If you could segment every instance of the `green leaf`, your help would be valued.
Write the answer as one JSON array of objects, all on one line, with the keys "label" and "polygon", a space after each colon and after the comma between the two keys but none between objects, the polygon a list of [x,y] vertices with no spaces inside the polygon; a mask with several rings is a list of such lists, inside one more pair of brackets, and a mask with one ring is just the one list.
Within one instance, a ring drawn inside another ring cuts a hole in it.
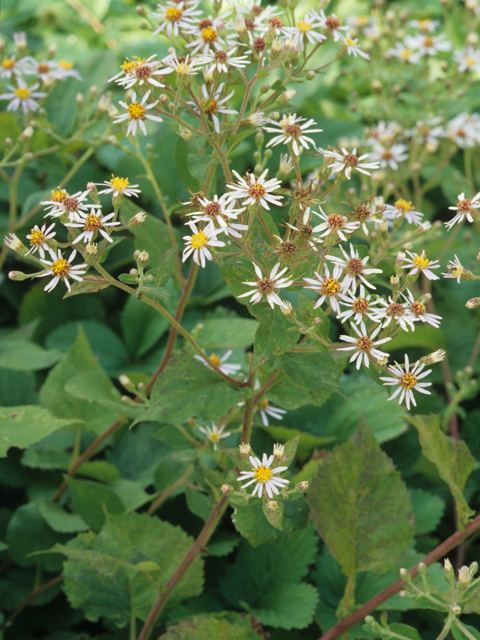
[{"label": "green leaf", "polygon": [[412,543],[413,521],[408,491],[390,459],[381,450],[372,434],[366,429],[361,429],[352,439],[336,448],[321,461],[308,491],[308,499],[313,519],[318,532],[327,545],[330,552],[340,564],[345,575],[354,576],[360,571],[382,572],[395,565]]},{"label": "green leaf", "polygon": [[468,635],[459,627],[454,625],[452,629],[452,635],[455,640],[471,640],[471,637],[475,639],[480,640],[480,631],[472,626],[462,622],[462,627],[470,634]]},{"label": "green leaf", "polygon": [[94,372],[82,373],[74,376],[66,383],[65,390],[70,396],[89,403],[93,400],[106,409],[117,413],[129,416],[134,417],[140,412],[140,408],[131,403],[123,402],[120,394],[111,382],[109,378],[102,369]]},{"label": "green leaf", "polygon": [[232,612],[229,612],[224,614],[202,615],[183,620],[174,626],[169,627],[166,632],[159,637],[158,640],[257,640],[261,638],[254,630],[249,619]]},{"label": "green leaf", "polygon": [[56,571],[59,567],[58,558],[49,553],[37,556],[29,557],[33,553],[50,549],[56,542],[66,539],[52,530],[46,523],[40,512],[38,505],[32,502],[23,505],[16,510],[8,524],[6,535],[6,541],[9,547],[9,552],[14,561],[21,566],[30,566],[38,564],[47,570]]},{"label": "green leaf", "polygon": [[410,491],[414,516],[416,535],[429,533],[435,530],[442,517],[445,510],[445,501],[437,495],[428,492],[421,489],[414,489]]},{"label": "green leaf", "polygon": [[235,563],[231,566],[221,582],[222,592],[229,602],[238,606],[238,604],[251,613],[264,624],[278,628],[290,629],[306,627],[312,621],[318,597],[315,587],[300,582],[306,573],[316,554],[317,539],[311,526],[289,537],[283,536],[276,541],[253,549],[244,543],[239,549]]},{"label": "green leaf", "polygon": [[74,533],[87,530],[88,526],[82,518],[78,514],[67,512],[59,505],[48,500],[45,500],[38,503],[38,508],[40,513],[49,527],[55,531],[62,533]]},{"label": "green leaf", "polygon": [[167,331],[169,324],[167,320],[151,307],[145,304],[136,298],[130,297],[122,310],[121,319],[123,335],[126,343],[131,353],[138,357],[144,355],[162,336]]},{"label": "green leaf", "polygon": [[265,517],[260,500],[250,500],[246,506],[235,506],[232,515],[232,521],[237,531],[254,547],[274,540],[279,536],[279,531],[270,524]]},{"label": "green leaf", "polygon": [[465,442],[446,435],[441,429],[439,417],[434,415],[426,416],[417,415],[409,418],[409,422],[417,429],[422,450],[426,458],[435,465],[440,476],[448,485],[453,496],[460,523],[465,524],[474,513],[470,508],[463,494],[466,482],[475,465],[475,460]]},{"label": "green leaf", "polygon": [[208,319],[202,323],[202,328],[197,334],[200,345],[205,349],[244,349],[253,343],[254,337],[259,323],[252,319],[233,317],[228,318],[216,318]]},{"label": "green leaf", "polygon": [[63,427],[72,424],[72,420],[58,418],[53,415],[48,410],[38,406],[29,406],[25,406],[0,408],[0,457],[6,456],[10,447],[15,447],[24,449],[48,436]]},{"label": "green leaf", "polygon": [[77,295],[83,294],[87,294],[96,293],[111,286],[109,282],[105,281],[102,277],[88,276],[88,280],[84,280],[80,282],[74,282],[71,287],[71,289],[66,292],[63,299],[67,299]]},{"label": "green leaf", "polygon": [[81,373],[105,376],[90,348],[84,333],[80,331],[73,345],[61,360],[49,374],[40,392],[40,405],[52,411],[58,418],[68,418],[78,424],[84,424],[87,429],[96,433],[102,432],[117,416],[117,412],[100,406],[92,397],[90,401],[73,397],[66,391],[66,387],[70,380]]},{"label": "green leaf", "polygon": [[217,375],[195,359],[191,353],[182,353],[173,356],[163,374],[159,377],[152,390],[151,405],[142,416],[142,420],[156,420],[168,424],[175,424],[184,422],[191,417],[207,420],[215,419],[225,414],[231,406],[240,401],[241,396]]},{"label": "green leaf", "polygon": [[91,481],[69,478],[68,483],[72,498],[73,508],[88,525],[95,531],[99,531],[102,527],[106,519],[107,515],[117,515],[125,512],[125,508],[121,500],[118,496],[109,486],[99,483]]},{"label": "green leaf", "polygon": [[34,371],[44,369],[53,365],[62,356],[57,350],[47,350],[34,343],[23,340],[11,339],[7,338],[0,339],[0,366],[8,369],[20,371]]},{"label": "green leaf", "polygon": [[399,634],[406,639],[415,640],[422,640],[420,635],[417,630],[409,625],[404,624],[400,623],[394,623],[389,626],[389,630],[398,636],[392,635],[392,639],[398,637]]},{"label": "green leaf", "polygon": [[[96,621],[101,617],[107,618],[119,626],[125,626],[130,619],[130,611],[136,618],[145,619],[154,601],[158,596],[194,541],[186,535],[181,528],[145,514],[128,514],[117,516],[109,516],[101,532],[97,534],[90,533],[78,535],[75,539],[62,546],[57,545],[56,550],[68,557],[64,565],[65,584],[64,589],[70,604],[75,608],[82,608],[88,620]],[[197,557],[174,589],[169,601],[169,606],[175,605],[182,600],[200,594],[203,586],[203,561]]]},{"label": "green leaf", "polygon": [[339,374],[339,365],[329,353],[286,353],[277,360],[276,364],[283,372],[278,381],[268,393],[269,399],[287,409],[294,409],[308,404],[320,406],[327,400],[334,391],[338,390]]},{"label": "green leaf", "polygon": [[283,354],[294,346],[298,341],[300,334],[297,326],[291,322],[289,318],[277,310],[256,306],[251,309],[260,321],[255,337],[255,347],[254,351],[256,359],[261,362],[269,359],[273,356]]}]

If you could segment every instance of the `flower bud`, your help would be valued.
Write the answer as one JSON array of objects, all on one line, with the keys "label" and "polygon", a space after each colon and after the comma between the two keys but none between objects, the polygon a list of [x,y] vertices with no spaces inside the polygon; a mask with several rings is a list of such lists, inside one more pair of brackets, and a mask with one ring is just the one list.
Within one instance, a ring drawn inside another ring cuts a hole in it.
[{"label": "flower bud", "polygon": [[20,136],[22,140],[27,140],[31,138],[33,136],[34,130],[32,126],[27,126],[23,131]]},{"label": "flower bud", "polygon": [[309,486],[309,481],[305,480],[306,481],[302,481],[297,484],[297,489],[300,491],[304,492],[308,490]]},{"label": "flower bud", "polygon": [[8,274],[9,279],[13,281],[22,281],[27,279],[28,275],[20,271],[10,271]]},{"label": "flower bud", "polygon": [[275,512],[278,511],[279,506],[277,501],[273,500],[268,500],[266,504],[267,510],[271,512]]},{"label": "flower bud", "polygon": [[230,485],[226,484],[222,484],[220,489],[223,495],[226,496],[230,495],[233,492],[234,488]]},{"label": "flower bud", "polygon": [[461,615],[462,611],[461,607],[457,605],[453,605],[451,609],[452,613],[457,616]]},{"label": "flower bud", "polygon": [[453,571],[453,567],[449,559],[450,558],[445,558],[444,563],[444,569],[446,573],[452,573]]},{"label": "flower bud", "polygon": [[15,252],[20,254],[25,255],[29,252],[27,248],[16,234],[11,233],[6,235],[4,239],[4,244],[10,249]]},{"label": "flower bud", "polygon": [[23,52],[27,47],[27,40],[26,33],[24,32],[15,32],[13,35],[15,48],[19,51],[17,52]]},{"label": "flower bud", "polygon": [[138,263],[142,263],[146,264],[149,260],[150,257],[148,252],[144,250],[136,250],[134,253],[134,258]]},{"label": "flower bud", "polygon": [[475,297],[470,299],[465,303],[465,307],[469,309],[474,309],[479,307],[480,305],[480,297]]},{"label": "flower bud", "polygon": [[273,454],[275,458],[279,459],[283,458],[284,454],[284,446],[283,444],[275,443],[273,446]]},{"label": "flower bud", "polygon": [[403,567],[401,567],[399,572],[401,577],[407,577],[409,574],[407,569]]},{"label": "flower bud", "polygon": [[430,365],[438,363],[446,359],[446,353],[444,349],[439,349],[423,357],[419,360],[426,365]]},{"label": "flower bud", "polygon": [[253,452],[249,443],[241,443],[237,446],[239,447],[240,454],[246,456],[250,455]]},{"label": "flower bud", "polygon": [[78,106],[82,106],[84,102],[84,97],[82,93],[77,93],[75,99],[76,103]]},{"label": "flower bud", "polygon": [[87,255],[92,256],[92,257],[97,255],[98,251],[98,247],[97,243],[91,243],[93,242],[87,243],[87,244],[85,248]]},{"label": "flower bud", "polygon": [[147,215],[145,212],[141,211],[137,213],[131,218],[130,219],[128,223],[130,225],[136,225],[141,224],[146,221]]}]

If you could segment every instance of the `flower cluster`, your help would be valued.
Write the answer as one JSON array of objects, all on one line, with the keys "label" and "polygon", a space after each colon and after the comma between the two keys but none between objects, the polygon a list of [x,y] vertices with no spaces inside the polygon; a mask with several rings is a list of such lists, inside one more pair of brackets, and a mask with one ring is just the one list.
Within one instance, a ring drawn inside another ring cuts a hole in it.
[{"label": "flower cluster", "polygon": [[0,100],[7,101],[7,111],[20,111],[26,114],[37,111],[39,107],[39,101],[47,96],[49,91],[56,82],[71,78],[80,79],[80,75],[71,62],[63,59],[57,60],[52,59],[55,51],[51,52],[52,56],[47,59],[38,59],[26,53],[27,47],[25,34],[15,34],[15,48],[10,52],[3,52],[3,56],[0,62],[0,80],[5,84],[5,89],[0,95]]}]

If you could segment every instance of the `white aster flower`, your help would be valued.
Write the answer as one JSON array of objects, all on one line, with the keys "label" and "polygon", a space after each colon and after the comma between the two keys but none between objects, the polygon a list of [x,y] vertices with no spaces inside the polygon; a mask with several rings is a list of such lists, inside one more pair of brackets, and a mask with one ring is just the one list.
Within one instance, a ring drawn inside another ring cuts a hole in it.
[{"label": "white aster flower", "polygon": [[[228,101],[231,99],[234,93],[233,91],[222,97],[222,93],[224,86],[222,82],[216,89],[212,87],[208,87],[204,84],[201,89],[203,98],[200,103],[204,113],[213,120],[215,132],[220,133],[221,129],[218,114],[222,114],[226,115],[237,114],[236,110],[227,108]],[[192,105],[196,111],[196,103],[190,102],[191,106]]]},{"label": "white aster flower", "polygon": [[323,27],[320,15],[314,11],[309,11],[302,19],[297,21],[294,26],[284,27],[282,32],[295,42],[296,47],[301,50],[308,44],[317,45],[326,40],[326,37],[322,31]]},{"label": "white aster flower", "polygon": [[464,72],[480,73],[480,50],[474,49],[471,45],[462,50],[454,51],[454,59],[457,64],[458,70],[463,73]]},{"label": "white aster flower", "polygon": [[163,32],[170,38],[179,36],[182,31],[192,27],[195,21],[202,13],[198,8],[198,2],[179,2],[172,0],[165,6],[159,3],[156,11],[150,13],[151,17],[160,21],[154,32],[155,34]]},{"label": "white aster flower", "polygon": [[232,172],[237,179],[236,183],[227,184],[227,187],[230,191],[229,198],[235,200],[242,200],[242,205],[249,205],[258,204],[268,211],[270,209],[269,203],[275,206],[281,206],[283,197],[278,195],[273,195],[281,186],[281,181],[275,178],[267,180],[268,169],[264,169],[266,170],[258,177],[251,173],[247,173],[244,177],[240,176],[236,171]]},{"label": "white aster flower", "polygon": [[375,314],[375,321],[379,323],[384,329],[393,322],[397,323],[403,331],[414,331],[415,329],[414,323],[415,319],[409,305],[398,301],[389,296],[387,300],[380,298],[377,301],[378,306]]},{"label": "white aster flower", "polygon": [[151,93],[149,89],[143,96],[140,101],[137,101],[136,93],[132,91],[131,100],[129,104],[123,101],[119,101],[125,112],[114,117],[114,124],[128,121],[127,132],[127,136],[131,134],[135,136],[137,132],[137,127],[139,127],[145,136],[147,133],[145,125],[145,120],[149,120],[159,122],[163,121],[161,117],[148,113],[158,104],[158,99],[148,105],[148,100]]},{"label": "white aster flower", "polygon": [[377,161],[379,164],[380,168],[389,168],[393,170],[397,170],[399,166],[399,163],[406,161],[408,157],[408,148],[406,145],[399,143],[395,143],[391,145],[383,145],[378,143],[373,145],[372,152],[372,160]]},{"label": "white aster flower", "polygon": [[346,252],[343,246],[339,247],[344,257],[339,257],[331,255],[326,256],[328,260],[342,268],[343,282],[345,290],[349,290],[354,293],[358,284],[362,284],[371,289],[377,288],[367,280],[366,276],[382,273],[381,269],[366,266],[369,260],[369,255],[361,259],[359,253],[352,244],[349,245],[350,253]]},{"label": "white aster flower", "polygon": [[37,225],[34,226],[26,236],[30,243],[31,248],[28,253],[32,254],[38,251],[41,258],[45,258],[45,252],[47,251],[52,252],[48,241],[55,237],[56,233],[54,230],[55,226],[55,222],[48,226],[44,223],[41,228]]},{"label": "white aster flower", "polygon": [[210,368],[215,368],[219,370],[223,373],[227,375],[234,375],[241,369],[241,365],[227,362],[232,354],[232,350],[227,350],[221,357],[214,353],[210,354],[206,359],[199,355],[194,355],[195,359],[201,362],[206,366]]},{"label": "white aster flower", "polygon": [[211,427],[199,427],[199,431],[202,432],[213,445],[213,448],[216,450],[221,439],[228,438],[231,434],[231,432],[225,432],[225,426],[218,427],[216,424],[212,423]]},{"label": "white aster flower", "polygon": [[419,360],[411,366],[407,355],[405,353],[405,360],[403,365],[396,363],[387,367],[391,376],[380,378],[386,386],[393,386],[397,387],[388,400],[398,398],[399,405],[405,402],[408,411],[411,405],[416,406],[414,391],[428,395],[431,395],[427,389],[432,383],[419,382],[431,373],[431,369],[424,370],[426,365]]},{"label": "white aster flower", "polygon": [[356,57],[360,57],[364,59],[369,60],[370,58],[369,54],[361,49],[356,38],[352,38],[349,34],[345,35],[342,34],[342,39],[347,50],[347,54],[352,56],[356,58]]},{"label": "white aster flower", "polygon": [[421,300],[417,300],[409,289],[406,289],[405,293],[402,295],[406,302],[414,320],[428,324],[435,328],[439,327],[442,319],[441,316],[428,312],[425,304]]},{"label": "white aster flower", "polygon": [[343,172],[346,178],[350,180],[353,169],[354,170],[366,175],[370,175],[370,170],[379,169],[379,162],[366,161],[370,154],[357,155],[357,149],[354,147],[352,151],[348,151],[345,147],[341,147],[341,152],[334,150],[321,150],[322,155],[329,160],[330,173],[332,176],[338,173]]},{"label": "white aster flower", "polygon": [[374,126],[366,128],[366,140],[373,145],[378,145],[384,147],[388,147],[392,145],[397,137],[403,132],[402,126],[395,122],[390,122],[380,121]]},{"label": "white aster flower", "polygon": [[249,297],[249,301],[253,304],[260,302],[265,298],[272,310],[276,305],[282,308],[286,307],[286,302],[279,297],[278,290],[288,287],[292,284],[292,280],[283,275],[288,271],[287,267],[280,269],[280,262],[273,267],[268,276],[264,276],[259,266],[254,263],[252,263],[258,279],[255,281],[245,281],[244,284],[254,288],[238,296],[238,298]]},{"label": "white aster flower", "polygon": [[321,295],[316,302],[313,308],[319,308],[326,300],[337,316],[340,312],[339,301],[346,291],[345,286],[341,280],[342,274],[342,267],[335,265],[331,274],[327,265],[325,265],[323,273],[315,272],[315,278],[304,278],[304,281],[308,283],[305,288],[313,290]]},{"label": "white aster flower", "polygon": [[89,195],[89,190],[81,191],[76,192],[70,195],[66,191],[59,189],[51,191],[51,199],[39,203],[46,208],[46,216],[55,218],[65,215],[71,220],[80,214],[100,208],[99,204],[90,204],[85,201]]},{"label": "white aster flower", "polygon": [[327,31],[329,35],[331,35],[334,41],[337,42],[344,37],[344,32],[348,30],[348,27],[343,25],[340,19],[334,14],[326,15],[322,9],[319,13],[320,22],[323,29]]},{"label": "white aster flower", "polygon": [[316,124],[313,119],[307,119],[293,114],[289,114],[283,116],[278,122],[274,120],[268,120],[268,126],[264,127],[265,131],[277,134],[267,143],[267,147],[274,146],[281,144],[291,145],[294,155],[300,155],[302,148],[309,149],[310,145],[315,148],[315,143],[310,134],[323,132],[321,128],[315,128]]},{"label": "white aster flower", "polygon": [[389,204],[386,204],[384,210],[384,216],[385,220],[391,222],[397,219],[404,219],[409,224],[419,225],[422,224],[423,217],[423,213],[414,210],[413,203],[402,198],[396,200],[393,205]]},{"label": "white aster flower", "polygon": [[45,84],[50,84],[56,77],[55,73],[56,69],[56,65],[55,62],[49,61],[38,61],[32,57],[29,56],[25,58],[25,66],[24,73],[31,75],[35,75]]},{"label": "white aster flower", "polygon": [[445,223],[445,225],[449,230],[456,224],[461,224],[466,220],[470,223],[474,223],[474,215],[476,210],[480,208],[480,192],[471,198],[466,198],[464,193],[462,193],[457,196],[457,202],[456,206],[450,206],[449,210],[457,211],[455,215],[452,219]]},{"label": "white aster flower", "polygon": [[465,277],[467,270],[463,266],[457,255],[455,255],[453,259],[448,261],[446,268],[446,272],[442,273],[442,277],[449,279],[456,279],[459,284],[461,279]]},{"label": "white aster flower", "polygon": [[237,51],[237,47],[232,48],[232,49],[225,51],[221,49],[210,51],[204,58],[205,64],[208,64],[207,73],[211,74],[216,73],[228,73],[231,68],[239,68],[241,69],[247,67],[250,63],[248,55],[235,55]]},{"label": "white aster flower", "polygon": [[349,360],[350,363],[355,362],[357,370],[362,366],[362,362],[366,367],[369,367],[369,358],[373,358],[376,360],[382,360],[389,355],[376,347],[384,344],[392,339],[389,337],[376,340],[376,338],[382,328],[381,324],[377,326],[369,336],[364,323],[358,327],[354,324],[350,324],[356,336],[340,335],[340,339],[348,343],[352,346],[343,347],[339,347],[338,350],[343,351],[355,351]]},{"label": "white aster flower", "polygon": [[138,184],[130,184],[129,179],[125,177],[116,176],[112,174],[111,180],[100,183],[96,183],[98,187],[106,187],[98,192],[101,194],[111,194],[116,198],[122,195],[129,197],[137,197],[141,192]]},{"label": "white aster flower", "polygon": [[122,71],[109,79],[109,82],[113,81],[117,84],[125,89],[130,89],[136,85],[141,86],[145,84],[149,84],[162,89],[165,85],[160,82],[155,76],[162,75],[162,71],[159,68],[159,61],[155,59],[157,54],[153,54],[145,59],[136,57],[125,61],[121,66]]},{"label": "white aster flower", "polygon": [[72,251],[68,259],[64,258],[61,251],[59,249],[56,254],[52,251],[50,260],[43,259],[40,261],[48,267],[43,271],[38,273],[35,277],[44,277],[51,276],[52,278],[48,284],[44,287],[45,291],[49,292],[53,290],[62,279],[67,289],[70,291],[71,287],[69,280],[82,281],[83,279],[81,276],[86,273],[88,267],[85,263],[74,265],[72,263],[76,255],[76,250]]},{"label": "white aster flower", "polygon": [[242,482],[242,489],[250,486],[255,485],[252,495],[261,498],[264,493],[271,499],[281,491],[290,482],[287,479],[278,477],[280,473],[287,470],[288,466],[279,466],[271,468],[274,459],[274,455],[268,456],[264,453],[261,460],[254,456],[250,456],[249,459],[252,469],[251,471],[241,471],[237,481]]},{"label": "white aster flower", "polygon": [[350,292],[341,295],[339,298],[340,305],[347,308],[339,313],[337,317],[341,322],[352,321],[358,324],[368,319],[376,321],[376,312],[378,311],[377,300],[372,300],[372,296],[366,292],[364,285],[360,285],[358,294]]},{"label": "white aster flower", "polygon": [[346,236],[353,233],[359,228],[360,224],[358,221],[349,221],[347,217],[336,213],[327,215],[319,206],[320,211],[314,214],[322,220],[322,222],[312,228],[313,234],[318,234],[318,241],[322,243],[321,239],[326,238],[336,240],[337,238],[344,242],[348,239]]},{"label": "white aster flower", "polygon": [[211,223],[199,230],[194,222],[188,222],[187,224],[193,232],[192,235],[183,236],[185,243],[185,247],[182,256],[182,262],[185,262],[193,253],[193,259],[196,264],[205,267],[206,262],[212,260],[213,256],[210,250],[211,247],[221,247],[226,246],[224,242],[217,240],[218,232]]},{"label": "white aster flower", "polygon": [[70,77],[79,80],[83,79],[78,72],[74,67],[73,62],[64,59],[60,59],[54,63],[55,67],[52,75],[56,79],[63,80]]},{"label": "white aster flower", "polygon": [[391,58],[393,57],[405,63],[414,64],[418,64],[420,59],[420,55],[419,51],[406,43],[398,42],[395,46],[391,48],[386,51],[386,57]]},{"label": "white aster flower", "polygon": [[196,25],[187,27],[186,31],[193,36],[193,40],[186,45],[194,53],[200,52],[205,55],[209,53],[213,50],[225,50],[232,46],[236,37],[236,33],[225,33],[225,26],[220,17],[214,18],[210,18],[201,19]]},{"label": "white aster flower", "polygon": [[445,128],[441,125],[442,119],[439,117],[432,117],[424,120],[420,120],[416,122],[414,129],[405,132],[411,137],[426,145],[427,149],[432,152],[437,149],[441,138],[445,137],[446,133]]},{"label": "white aster flower", "polygon": [[368,222],[377,225],[381,224],[383,220],[383,214],[385,206],[383,200],[380,196],[379,198],[373,198],[372,202],[365,201],[354,207],[351,212],[350,215],[361,228],[365,235],[369,236]]},{"label": "white aster flower", "polygon": [[26,84],[20,77],[17,77],[18,87],[8,86],[9,92],[0,95],[0,100],[8,100],[10,101],[7,107],[7,111],[16,111],[21,108],[24,113],[38,110],[39,106],[37,100],[46,97],[46,93],[38,91],[37,90],[40,85],[37,83],[29,87]]},{"label": "white aster flower", "polygon": [[190,58],[189,55],[178,57],[175,51],[173,51],[163,59],[162,62],[164,66],[161,70],[161,74],[169,74],[175,72],[179,78],[183,78],[197,74],[202,66],[204,66],[206,60],[204,56]]},{"label": "white aster flower", "polygon": [[110,227],[121,225],[120,221],[113,220],[116,215],[115,211],[105,216],[102,215],[100,210],[86,212],[81,212],[73,218],[71,222],[65,224],[67,228],[82,229],[73,241],[73,245],[83,240],[86,244],[93,241],[99,234],[110,243],[114,242],[107,231]]},{"label": "white aster flower", "polygon": [[219,228],[219,232],[224,233],[228,236],[232,236],[238,238],[242,237],[242,232],[248,229],[248,225],[243,224],[236,221],[241,214],[245,209],[245,207],[237,208],[234,201],[230,199],[229,194],[223,194],[222,196],[214,195],[212,200],[201,196],[197,200],[200,209],[187,215],[192,218],[193,222],[203,221],[216,224]]},{"label": "white aster flower", "polygon": [[30,66],[29,59],[26,57],[18,60],[12,57],[5,57],[0,63],[0,79],[4,79],[9,80],[15,76],[17,77],[29,72]]},{"label": "white aster flower", "polygon": [[272,418],[276,420],[281,420],[287,411],[271,404],[268,400],[264,398],[257,404],[257,408],[260,413],[262,423],[265,427],[269,426],[269,418]]},{"label": "white aster flower", "polygon": [[418,30],[424,33],[434,33],[437,29],[441,22],[438,20],[427,18],[423,18],[421,19],[415,19],[409,20],[408,25],[413,28]]},{"label": "white aster flower", "polygon": [[425,250],[422,250],[422,254],[418,254],[406,251],[407,256],[403,257],[403,263],[402,268],[410,269],[409,275],[414,275],[422,273],[430,280],[435,280],[439,278],[432,270],[440,267],[440,264],[438,260],[431,260],[425,256]]},{"label": "white aster flower", "polygon": [[439,52],[449,51],[451,48],[451,44],[443,35],[433,36],[429,34],[419,35],[414,36],[407,36],[405,39],[406,46],[417,51],[422,55],[427,56],[432,56]]},{"label": "white aster flower", "polygon": [[455,117],[447,123],[446,132],[446,136],[456,143],[461,148],[470,148],[480,144],[480,115],[475,113],[470,115],[466,113],[462,113]]},{"label": "white aster flower", "polygon": [[23,243],[18,236],[14,233],[8,233],[4,238],[3,242],[4,242],[5,246],[13,251],[24,255],[28,253],[27,249]]}]

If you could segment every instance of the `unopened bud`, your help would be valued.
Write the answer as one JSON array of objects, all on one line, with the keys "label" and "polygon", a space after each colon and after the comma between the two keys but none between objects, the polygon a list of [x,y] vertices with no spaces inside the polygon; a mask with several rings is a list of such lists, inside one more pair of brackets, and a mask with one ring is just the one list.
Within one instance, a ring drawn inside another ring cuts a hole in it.
[{"label": "unopened bud", "polygon": [[240,443],[239,446],[239,450],[241,455],[247,456],[251,454],[253,452],[249,443]]},{"label": "unopened bud", "polygon": [[82,106],[84,102],[84,97],[82,93],[77,93],[75,98],[77,105]]},{"label": "unopened bud", "polygon": [[93,182],[88,182],[86,186],[88,191],[91,193],[97,190],[97,187],[95,183]]},{"label": "unopened bud", "polygon": [[425,563],[424,562],[420,562],[418,565],[418,571],[420,574],[424,574],[426,571],[427,567]]},{"label": "unopened bud", "polygon": [[297,489],[300,491],[304,492],[308,490],[309,486],[309,481],[305,480],[306,481],[302,481],[297,484]]},{"label": "unopened bud", "polygon": [[16,48],[19,52],[25,50],[27,47],[27,40],[26,33],[24,32],[17,32],[13,34],[14,40],[14,44]]},{"label": "unopened bud", "polygon": [[34,131],[33,127],[29,126],[25,128],[21,135],[21,139],[23,140],[27,140],[31,138],[33,135]]},{"label": "unopened bud", "polygon": [[220,489],[223,495],[226,496],[230,495],[233,491],[234,490],[232,486],[227,484],[223,484]]},{"label": "unopened bud", "polygon": [[280,459],[284,456],[284,449],[285,449],[283,444],[275,443],[273,446],[273,454],[275,458]]},{"label": "unopened bud", "polygon": [[400,278],[396,275],[392,275],[390,278],[390,283],[393,288],[397,288],[399,286],[400,282]]},{"label": "unopened bud", "polygon": [[144,250],[136,250],[134,253],[134,258],[138,263],[142,263],[146,264],[149,260],[150,256],[148,252]]},{"label": "unopened bud", "polygon": [[92,256],[96,256],[98,252],[98,247],[97,243],[94,243],[90,242],[85,247],[87,255]]},{"label": "unopened bud", "polygon": [[20,271],[10,271],[8,274],[9,279],[13,281],[22,281],[27,279],[28,278],[27,274],[24,273]]},{"label": "unopened bud", "polygon": [[409,574],[407,569],[402,567],[399,572],[401,577],[407,577]]},{"label": "unopened bud", "polygon": [[178,133],[181,138],[186,141],[190,140],[193,136],[193,134],[191,130],[190,129],[183,126],[179,126],[178,131]]},{"label": "unopened bud", "polygon": [[119,383],[126,389],[130,391],[134,390],[134,385],[131,379],[126,375],[123,374],[119,376]]},{"label": "unopened bud", "polygon": [[295,97],[296,93],[297,92],[293,89],[289,89],[291,90],[287,90],[282,94],[281,99],[284,102],[289,102]]},{"label": "unopened bud", "polygon": [[430,365],[438,363],[443,361],[446,357],[446,353],[444,349],[439,349],[423,357],[419,360],[426,365]]},{"label": "unopened bud", "polygon": [[465,304],[466,308],[470,309],[474,309],[479,307],[480,305],[480,297],[476,297],[469,299]]},{"label": "unopened bud", "polygon": [[268,500],[266,504],[267,510],[272,512],[276,512],[277,511],[279,506],[277,501],[273,500]]},{"label": "unopened bud", "polygon": [[469,566],[463,565],[459,570],[458,575],[458,579],[460,583],[464,584],[468,584],[471,582],[472,578],[473,577]]},{"label": "unopened bud", "polygon": [[461,615],[462,611],[461,607],[457,605],[455,605],[451,607],[451,610],[454,615],[457,616]]},{"label": "unopened bud", "polygon": [[449,559],[447,558],[445,558],[444,563],[444,568],[445,572],[449,573],[453,572],[453,567]]},{"label": "unopened bud", "polygon": [[292,304],[288,301],[284,301],[284,302],[280,308],[282,314],[288,316],[292,314],[293,312],[293,308]]},{"label": "unopened bud", "polygon": [[137,213],[131,218],[130,219],[128,223],[130,225],[136,225],[141,224],[146,221],[147,215],[145,212],[141,211]]}]

